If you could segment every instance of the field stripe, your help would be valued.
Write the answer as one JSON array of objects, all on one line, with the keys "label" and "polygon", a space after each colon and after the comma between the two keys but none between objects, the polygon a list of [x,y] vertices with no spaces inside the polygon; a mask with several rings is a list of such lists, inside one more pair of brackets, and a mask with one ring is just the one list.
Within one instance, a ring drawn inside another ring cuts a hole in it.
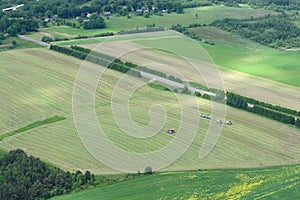
[{"label": "field stripe", "polygon": [[16,134],[21,133],[28,130],[36,128],[40,126],[42,126],[48,124],[53,123],[64,120],[66,118],[59,116],[55,116],[41,121],[37,121],[27,125],[27,126],[19,128],[19,129],[6,133],[0,135],[0,141],[1,141],[5,138],[12,136]]}]

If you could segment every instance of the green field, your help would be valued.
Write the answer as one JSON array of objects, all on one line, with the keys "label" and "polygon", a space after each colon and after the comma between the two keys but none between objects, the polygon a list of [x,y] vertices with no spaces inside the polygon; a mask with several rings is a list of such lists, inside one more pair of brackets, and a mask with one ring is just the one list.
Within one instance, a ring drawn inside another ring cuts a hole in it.
[{"label": "green field", "polygon": [[203,44],[203,46],[210,54],[216,64],[234,70],[257,76],[259,76],[280,82],[300,87],[300,83],[296,75],[300,73],[299,63],[300,61],[300,51],[281,51],[269,48],[239,36],[219,29],[214,27],[201,27],[190,29],[204,39],[215,43],[216,45],[211,45]]},{"label": "green field", "polygon": [[143,40],[152,39],[156,37],[153,35],[158,35],[158,37],[174,37],[174,32],[166,31],[160,31],[158,32],[152,32],[152,34],[139,34],[138,36],[135,34],[129,34],[123,35],[120,37],[98,37],[82,39],[76,39],[64,41],[52,42],[52,44],[57,45],[63,46],[78,45],[96,44],[101,43],[107,41],[127,41],[139,39],[139,40]]},{"label": "green field", "polygon": [[300,199],[300,166],[296,165],[297,166],[279,167],[256,169],[237,169],[219,170],[197,171],[160,173],[140,178],[90,190],[59,197],[52,199],[59,200],[82,200],[87,199],[91,200],[104,199],[128,199],[132,200],[145,199],[160,199],[164,200],[173,199],[186,199],[190,200],[205,199]]},{"label": "green field", "polygon": [[[89,170],[96,174],[103,173],[114,173],[117,172],[103,165],[93,158],[83,146],[78,136],[74,125],[72,113],[72,98],[73,82],[81,61],[46,49],[28,49],[22,50],[7,51],[0,54],[0,71],[3,75],[0,79],[1,102],[4,102],[5,106],[1,108],[1,120],[0,129],[2,133],[18,129],[36,121],[56,115],[65,116],[65,120],[28,130],[0,141],[1,149],[10,150],[17,148],[23,149],[28,153],[63,169],[74,171],[78,169]],[[182,170],[189,169],[231,167],[251,167],[294,163],[299,160],[299,151],[300,137],[298,129],[249,113],[228,107],[226,118],[234,122],[233,126],[224,128],[221,136],[215,148],[205,159],[198,159],[199,148],[203,141],[209,121],[200,119],[198,133],[192,144],[182,157],[164,170]],[[134,138],[124,133],[117,125],[112,114],[111,105],[111,95],[114,87],[122,74],[108,70],[99,82],[95,107],[100,125],[114,144],[127,151],[136,152],[148,152],[164,146],[173,140],[173,136],[165,134],[165,130],[170,127],[178,129],[181,120],[180,116],[181,111],[176,97],[173,93],[156,90],[146,85],[137,90],[130,99],[130,113],[133,120],[138,124],[142,126],[150,123],[149,112],[150,105],[157,104],[164,106],[168,116],[163,128],[155,135],[147,139]],[[183,106],[198,112],[211,113],[210,102],[202,99],[196,99],[192,96],[178,94],[184,99]],[[188,116],[191,123],[198,120],[198,114]],[[200,108],[195,104],[195,99]],[[122,87],[127,88],[126,83]]]},{"label": "green field", "polygon": [[[289,52],[272,49],[258,45],[248,40],[239,38],[240,43],[235,41],[238,37],[231,34],[227,34],[222,31],[221,34],[218,29],[213,29],[209,30],[211,41],[216,41],[217,45],[210,45],[200,42],[203,47],[211,57],[216,64],[226,68],[265,78],[279,82],[295,86],[300,87],[298,75],[300,71],[299,65],[300,61],[300,51],[293,51]],[[149,47],[155,47],[159,46],[162,48],[173,46],[174,49],[178,47],[186,47],[184,49],[188,48],[189,43],[187,43],[185,39],[181,40],[177,38],[169,38],[162,40],[159,39],[155,40],[145,40],[133,41],[138,44]],[[183,49],[181,55],[185,55],[188,57],[196,59],[199,57],[198,52],[184,52]],[[221,35],[225,35],[224,39]],[[207,29],[204,31],[208,32]]]},{"label": "green field", "polygon": [[[260,9],[244,8],[234,8],[222,6],[218,6],[202,7],[195,8],[191,8],[185,9],[183,14],[164,14],[164,16],[151,15],[149,19],[141,16],[137,16],[133,15],[131,19],[123,16],[118,17],[114,15],[109,18],[106,22],[107,28],[103,29],[90,30],[80,29],[65,26],[55,27],[57,26],[52,26],[48,28],[41,28],[40,31],[52,34],[53,37],[62,38],[73,38],[79,35],[82,36],[93,36],[100,33],[107,32],[118,32],[123,30],[134,29],[138,27],[142,28],[154,23],[158,27],[163,27],[170,28],[174,24],[179,24],[188,25],[194,23],[210,23],[217,19],[222,19],[230,17],[242,18],[246,18],[263,16],[269,14],[274,14],[274,12],[269,10]],[[194,17],[198,13],[198,18]]]},{"label": "green field", "polygon": [[[1,41],[0,50],[0,51],[13,49],[17,49],[32,48],[36,48],[41,47],[41,46],[35,43],[29,41],[23,40],[19,38],[15,37],[11,37]],[[14,40],[18,43],[17,44],[15,47],[9,46],[11,47],[1,46],[2,45],[11,45],[13,40]]]},{"label": "green field", "polygon": [[299,64],[300,60],[300,51],[292,52],[277,51],[279,50],[261,51],[251,50],[240,48],[233,48],[229,46],[212,46],[204,45],[204,47],[209,53],[213,59],[216,64],[223,66],[227,68],[242,72],[253,75],[262,77],[276,81],[295,86],[300,87],[300,83],[297,76],[300,72]]}]

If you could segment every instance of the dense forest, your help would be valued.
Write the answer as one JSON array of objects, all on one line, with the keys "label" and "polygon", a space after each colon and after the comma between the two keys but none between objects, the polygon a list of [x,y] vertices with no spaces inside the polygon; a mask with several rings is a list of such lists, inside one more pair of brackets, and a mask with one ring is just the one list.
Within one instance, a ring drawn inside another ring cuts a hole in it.
[{"label": "dense forest", "polygon": [[24,2],[24,6],[8,14],[15,16],[30,17],[34,16],[38,18],[49,17],[56,15],[60,18],[67,18],[84,17],[88,13],[99,12],[106,12],[117,13],[120,15],[126,16],[130,12],[135,12],[140,9],[144,11],[151,12],[149,11],[157,12],[163,10],[167,10],[170,12],[182,12],[182,6],[180,1],[164,1],[142,0],[76,0],[38,0],[40,1],[32,0],[25,1],[19,0],[20,1],[8,0],[0,0],[0,9],[6,8],[10,6],[15,6]]},{"label": "dense forest", "polygon": [[93,185],[96,177],[87,170],[84,174],[79,171],[75,173],[66,172],[57,168],[52,167],[45,164],[40,159],[29,156],[22,150],[18,149],[10,152],[0,159],[0,199],[11,200],[24,200],[47,199],[54,196],[69,193],[75,190],[81,190],[89,185]]},{"label": "dense forest", "polygon": [[272,16],[269,15],[267,16],[255,19],[246,20],[242,20],[230,18],[215,21],[210,25],[218,27],[227,31],[232,32],[254,41],[262,44],[268,46],[276,48],[286,48],[299,47],[300,41],[300,28],[298,27],[290,21],[288,16],[284,15]]}]

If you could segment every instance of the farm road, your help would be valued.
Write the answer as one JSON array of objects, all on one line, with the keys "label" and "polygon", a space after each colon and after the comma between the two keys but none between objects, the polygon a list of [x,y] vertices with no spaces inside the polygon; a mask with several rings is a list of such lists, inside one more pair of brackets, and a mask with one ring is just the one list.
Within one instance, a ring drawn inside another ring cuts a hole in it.
[{"label": "farm road", "polygon": [[49,44],[48,43],[33,39],[28,37],[24,35],[19,35],[18,37],[21,39],[33,42],[43,46],[49,47],[51,45]]},{"label": "farm road", "polygon": [[[166,84],[172,86],[182,88],[184,88],[186,85],[169,80],[152,74],[146,73],[141,71],[141,76],[152,79],[153,80]],[[217,94],[209,92],[192,87],[188,86],[186,87],[192,92],[198,92],[202,94],[200,95],[206,94],[210,96],[214,96]]]}]

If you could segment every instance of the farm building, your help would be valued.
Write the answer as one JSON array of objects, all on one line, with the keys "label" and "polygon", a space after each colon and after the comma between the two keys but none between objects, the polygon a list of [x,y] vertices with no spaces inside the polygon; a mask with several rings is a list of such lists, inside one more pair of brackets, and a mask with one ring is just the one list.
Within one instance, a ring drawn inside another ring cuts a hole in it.
[{"label": "farm building", "polygon": [[111,16],[111,12],[107,11],[108,12],[103,12],[103,16]]}]

